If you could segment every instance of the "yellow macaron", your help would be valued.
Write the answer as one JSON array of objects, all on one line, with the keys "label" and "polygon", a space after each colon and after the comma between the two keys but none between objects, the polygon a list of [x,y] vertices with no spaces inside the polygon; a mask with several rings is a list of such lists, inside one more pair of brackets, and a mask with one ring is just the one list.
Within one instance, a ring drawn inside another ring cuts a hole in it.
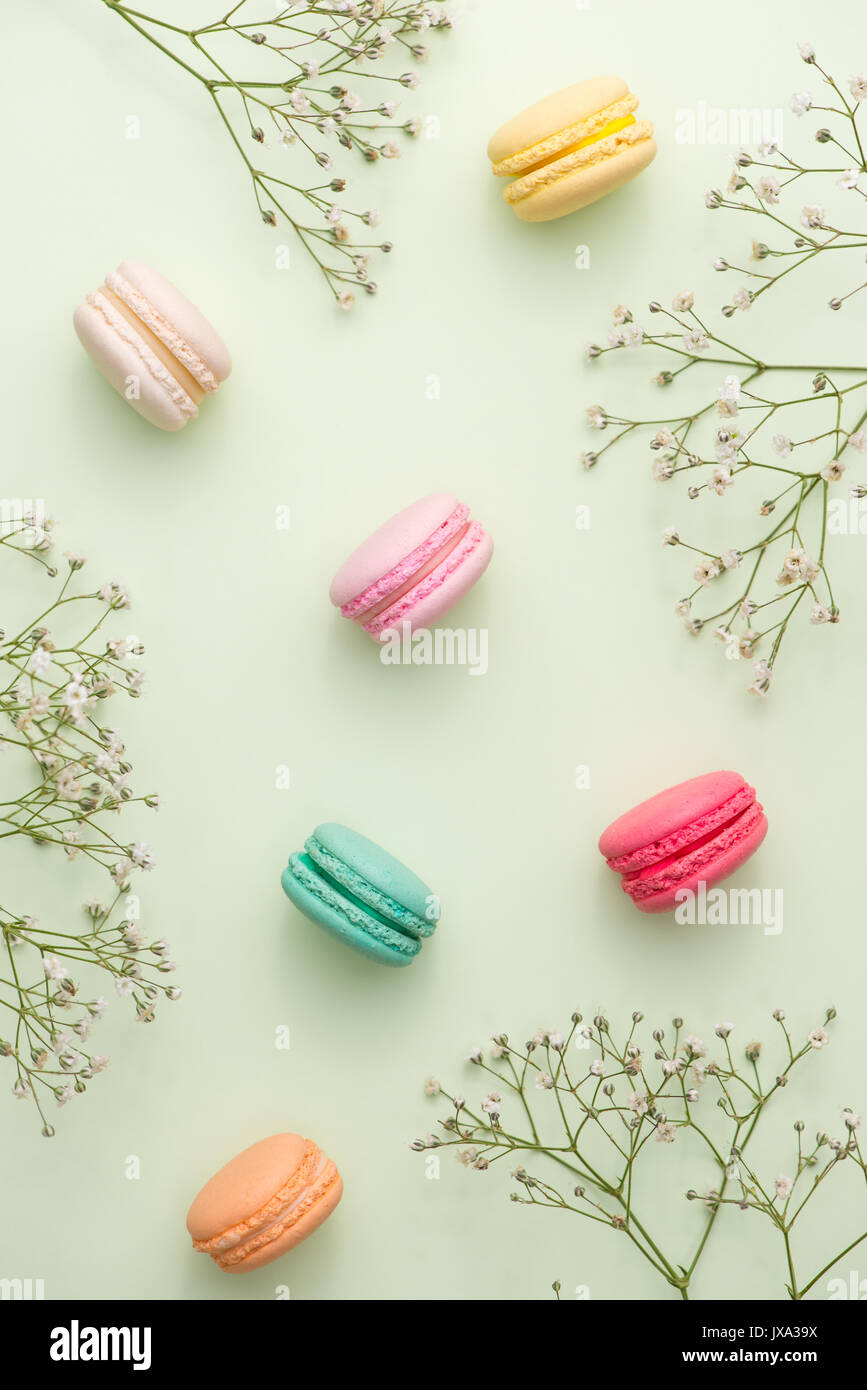
[{"label": "yellow macaron", "polygon": [[605,76],[571,85],[534,104],[500,128],[489,141],[488,154],[495,175],[514,178],[504,189],[504,198],[521,220],[536,222],[555,219],[587,206],[633,178],[651,163],[657,151],[651,122],[635,118],[638,100],[619,77]]}]

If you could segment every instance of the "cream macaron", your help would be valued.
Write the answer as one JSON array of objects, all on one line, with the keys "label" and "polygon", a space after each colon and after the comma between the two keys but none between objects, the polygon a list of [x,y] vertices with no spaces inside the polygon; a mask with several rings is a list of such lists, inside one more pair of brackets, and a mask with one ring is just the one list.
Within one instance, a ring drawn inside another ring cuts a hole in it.
[{"label": "cream macaron", "polygon": [[163,430],[176,431],[198,416],[199,406],[207,394],[214,393],[231,372],[231,358],[220,336],[194,305],[162,275],[138,261],[124,261],[76,308],[73,323],[80,341],[105,378],[142,417]]},{"label": "cream macaron", "polygon": [[552,220],[586,207],[636,176],[651,163],[657,151],[651,122],[635,118],[638,100],[619,77],[607,76],[580,82],[561,90],[531,106],[499,129],[489,142],[488,153],[495,175],[514,178],[504,189],[504,197],[520,219],[533,222]]}]

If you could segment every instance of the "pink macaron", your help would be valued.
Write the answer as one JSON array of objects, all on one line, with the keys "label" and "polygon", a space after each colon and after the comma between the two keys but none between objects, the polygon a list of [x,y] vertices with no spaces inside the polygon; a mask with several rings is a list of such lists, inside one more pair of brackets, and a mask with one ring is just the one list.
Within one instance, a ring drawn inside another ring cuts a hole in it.
[{"label": "pink macaron", "polygon": [[331,583],[330,598],[344,616],[362,626],[375,640],[384,641],[393,632],[411,631],[435,624],[472,587],[485,570],[493,552],[493,542],[478,521],[471,520],[468,507],[451,494],[437,493],[426,497],[404,509],[381,526],[346,561]]},{"label": "pink macaron", "polygon": [[720,771],[692,778],[653,796],[615,820],[601,835],[598,847],[612,870],[622,875],[622,887],[641,911],[652,913],[671,911],[683,898],[677,896],[685,891],[695,892],[702,881],[708,888],[736,871],[759,847],[767,832],[767,820],[753,788],[736,772]]},{"label": "pink macaron", "polygon": [[231,358],[219,334],[192,303],[163,276],[143,263],[127,260],[106,276],[103,285],[88,294],[74,312],[73,324],[80,341],[104,377],[141,416],[162,430],[177,431],[198,416],[200,403],[231,374]]}]

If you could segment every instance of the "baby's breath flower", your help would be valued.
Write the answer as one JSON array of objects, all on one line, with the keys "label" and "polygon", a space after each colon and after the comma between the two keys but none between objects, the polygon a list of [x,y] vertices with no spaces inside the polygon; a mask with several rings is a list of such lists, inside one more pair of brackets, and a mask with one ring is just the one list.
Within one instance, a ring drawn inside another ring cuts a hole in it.
[{"label": "baby's breath flower", "polygon": [[825,481],[832,482],[839,481],[842,477],[846,467],[839,459],[833,459],[820,470],[820,475]]},{"label": "baby's breath flower", "polygon": [[[26,698],[27,723],[16,722],[36,766],[39,783],[51,791],[41,807],[37,844],[59,847],[70,859],[87,849],[92,864],[109,874],[117,886],[124,887],[135,869],[150,869],[154,861],[150,847],[141,839],[122,850],[114,825],[111,833],[101,824],[103,812],[119,813],[128,802],[138,800],[129,783],[132,767],[124,758],[124,743],[113,728],[93,724],[89,715],[98,700],[103,703],[118,693],[137,694],[140,675],[126,664],[129,654],[143,650],[140,641],[99,631],[116,612],[129,606],[129,593],[116,579],[94,591],[79,593],[71,583],[85,561],[72,552],[65,587],[46,611],[44,595],[38,599],[44,620],[63,602],[68,623],[81,611],[82,638],[67,630],[60,660],[46,625],[33,629],[27,640],[30,680],[40,680],[40,690]],[[107,970],[121,995],[142,988],[149,1015],[165,986],[155,984],[161,960],[144,969],[134,961],[142,939],[134,925],[95,897],[84,903],[88,927],[54,925],[44,936],[35,917],[14,918],[2,908],[0,926],[9,946],[18,948],[25,971],[29,952],[41,965],[46,987],[37,993],[12,979],[0,984],[0,1001],[27,1019],[28,1036],[46,1039],[50,1046],[19,1051],[15,1096],[33,1100],[43,1119],[43,1134],[53,1135],[53,1127],[44,1122],[44,1104],[49,1092],[60,1107],[86,1089],[84,1082],[103,1068],[107,1059],[87,1055],[88,1041],[106,1006],[102,996],[89,1000],[82,984],[70,977],[68,961],[83,969]],[[10,640],[0,633],[0,656],[17,664],[20,639]],[[50,715],[63,730],[62,738],[32,722]],[[18,833],[27,833],[32,825],[32,815]],[[17,698],[24,704],[26,691],[18,691]],[[64,1030],[56,1025],[62,1011]],[[57,1072],[69,1078],[58,1084]]]},{"label": "baby's breath flower", "polygon": [[813,229],[823,227],[826,215],[825,208],[817,204],[811,204],[803,207],[800,216],[801,225],[807,228]]},{"label": "baby's breath flower", "polygon": [[739,398],[741,389],[741,383],[738,376],[731,374],[726,376],[718,392],[719,401],[731,404],[736,404]]},{"label": "baby's breath flower", "polygon": [[[659,386],[706,380],[695,368],[703,355],[728,368],[714,401],[675,405],[670,419],[637,420],[591,406],[587,421],[599,429],[617,423],[615,436],[598,455],[582,456],[583,465],[596,464],[622,437],[634,451],[639,427],[649,427],[653,479],[665,482],[684,472],[686,497],[696,501],[704,492],[722,496],[739,480],[760,469],[773,486],[763,487],[758,509],[763,518],[776,513],[774,525],[744,546],[729,545],[717,560],[715,538],[694,542],[669,528],[662,540],[694,552],[694,577],[702,588],[722,569],[736,568],[744,556],[750,564],[749,593],[709,619],[709,626],[726,640],[728,656],[750,656],[763,634],[758,627],[742,631],[732,624],[763,607],[775,620],[767,631],[774,634],[768,662],[760,664],[749,692],[763,697],[769,691],[774,659],[806,588],[832,589],[825,567],[825,540],[833,535],[827,486],[844,478],[843,446],[867,452],[864,402],[849,393],[862,389],[857,384],[839,388],[836,376],[850,369],[802,368],[812,379],[812,392],[836,408],[836,419],[818,421],[799,443],[789,423],[795,407],[811,405],[806,382],[787,393],[779,383],[785,373],[802,371],[795,364],[773,365],[764,352],[736,345],[695,312],[693,291],[681,291],[670,302],[682,333],[664,329],[650,339],[634,322],[628,306],[617,305],[607,340],[609,349],[652,343],[665,350],[668,363],[651,379]],[[765,220],[773,235],[771,243],[753,236],[750,256],[764,267],[731,293],[721,312],[725,320],[749,309],[782,278],[810,263],[825,248],[844,249],[821,198],[781,213],[775,211],[804,173],[822,174],[781,151],[777,139],[765,139],[759,147],[759,166],[749,150],[737,150],[729,195],[712,188],[705,199],[709,209],[734,208]],[[815,135],[821,144],[833,140],[843,149],[852,148],[847,122],[854,123],[857,111],[830,107],[826,111],[844,122],[844,135],[823,126]],[[840,614],[833,602],[814,591],[802,610],[814,623],[837,622]],[[823,170],[845,190],[859,189],[860,168]],[[811,464],[809,447],[834,435],[833,458]],[[721,420],[709,454],[700,436],[713,406]],[[798,216],[805,232],[796,232],[791,251],[778,244],[779,226],[788,227]],[[812,95],[801,91],[792,98],[792,110],[801,116],[812,107]],[[831,297],[830,308],[840,310],[863,285]],[[681,611],[690,632],[698,633],[705,623],[701,615]],[[850,78],[850,92],[860,103],[867,78]],[[867,497],[867,482],[855,482],[849,491],[852,498]],[[734,268],[732,261],[718,256],[712,264],[718,272]],[[805,63],[816,64],[812,44],[800,45]],[[660,299],[650,300],[649,313],[666,316]],[[791,550],[776,574],[777,591],[771,587],[783,547]],[[586,352],[591,360],[607,350],[594,344]],[[811,235],[819,230],[833,233],[827,240]],[[857,229],[847,234],[858,245]]]},{"label": "baby's breath flower", "polygon": [[[663,1029],[651,1032],[664,1077],[656,1095],[638,1084],[621,1088],[618,1077],[642,1075],[641,1013],[634,1013],[626,1044],[617,1045],[624,1031],[597,1014],[591,1027],[578,1028],[580,1013],[572,1014],[573,1034],[602,1043],[613,1064],[604,1085],[599,1080],[606,1073],[601,1059],[595,1059],[582,1079],[564,1068],[555,1098],[543,1095],[556,1087],[550,1074],[527,1065],[512,1072],[515,1092],[522,1103],[508,1131],[500,1123],[501,1096],[494,1091],[481,1100],[478,1115],[457,1122],[464,1101],[455,1099],[455,1114],[439,1121],[444,1137],[415,1140],[410,1147],[417,1153],[451,1144],[464,1167],[494,1172],[499,1157],[532,1154],[533,1162],[544,1157],[560,1159],[565,1151],[562,1132],[564,1126],[571,1164],[577,1172],[594,1172],[593,1192],[588,1196],[582,1183],[562,1194],[550,1170],[543,1176],[518,1165],[510,1174],[521,1190],[511,1198],[526,1205],[545,1205],[601,1220],[616,1229],[641,1229],[646,1188],[632,1173],[648,1152],[645,1137],[667,1146],[676,1141],[682,1128],[686,1145],[706,1145],[719,1171],[718,1182],[705,1187],[703,1196],[691,1188],[686,1197],[703,1203],[711,1221],[730,1204],[765,1214],[778,1232],[784,1206],[788,1232],[800,1214],[801,1204],[792,1212],[787,1204],[803,1168],[815,1162],[815,1155],[798,1150],[796,1177],[783,1172],[761,1184],[743,1156],[758,1115],[774,1103],[775,1092],[789,1082],[809,1049],[793,1050],[786,1025],[785,1072],[778,1075],[776,1086],[758,1090],[753,1069],[746,1070],[726,1048],[726,1062],[705,1061],[706,1046],[700,1035],[687,1031],[675,1057],[665,1056]],[[854,1135],[862,1120],[848,1107],[841,1112],[847,1137],[841,1141],[818,1131],[816,1146],[827,1145],[832,1167],[845,1157],[866,1168]],[[699,1086],[716,1084],[719,1124],[729,1127],[711,1141],[703,1132],[711,1117],[696,1126],[689,1111],[700,1101]],[[681,1269],[685,1291],[695,1267],[654,1246],[654,1268]],[[534,1048],[561,1050],[565,1036],[544,1027],[526,1045],[528,1062]],[[600,1126],[614,1142],[619,1155],[606,1164],[606,1148],[597,1141]],[[809,1289],[807,1279],[794,1273],[790,1260],[789,1271],[794,1289]],[[697,1084],[687,1087],[673,1079],[686,1067]],[[719,1038],[729,1038],[733,1024],[721,1021],[714,1030]],[[750,1042],[744,1051],[755,1065],[761,1045]],[[678,1016],[672,1020],[676,1038],[686,1026]],[[698,1260],[706,1248],[706,1230],[698,1243]],[[723,1176],[741,1190],[726,1193]],[[815,1030],[813,1046],[820,1046],[824,1030]],[[506,1045],[506,1035],[496,1034],[494,1044]],[[665,1167],[652,1165],[665,1183]],[[794,1127],[800,1136],[805,1127],[799,1120]],[[782,1009],[773,1014],[782,1023]],[[828,1009],[826,1022],[836,1015]]]},{"label": "baby's breath flower", "polygon": [[54,981],[61,981],[67,978],[68,972],[55,955],[48,953],[43,956],[43,968],[45,973],[48,978]]},{"label": "baby's breath flower", "polygon": [[688,352],[694,354],[708,351],[710,346],[710,341],[708,337],[702,330],[696,328],[688,331],[683,337],[683,342]]},{"label": "baby's breath flower", "polygon": [[756,180],[755,189],[758,198],[767,205],[775,205],[779,203],[781,189],[780,184],[775,175],[765,173]]},{"label": "baby's breath flower", "polygon": [[712,470],[708,484],[709,489],[717,495],[722,496],[727,489],[733,485],[734,481],[731,471],[727,466],[719,466]]},{"label": "baby's breath flower", "polygon": [[669,454],[665,454],[660,457],[656,457],[652,460],[651,469],[653,479],[657,481],[668,481],[673,477],[675,470],[675,459]]}]

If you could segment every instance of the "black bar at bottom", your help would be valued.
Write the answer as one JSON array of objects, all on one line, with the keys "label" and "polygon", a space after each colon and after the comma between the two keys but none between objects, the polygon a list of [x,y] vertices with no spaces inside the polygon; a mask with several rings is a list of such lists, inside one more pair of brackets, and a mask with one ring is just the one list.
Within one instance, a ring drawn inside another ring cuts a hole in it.
[{"label": "black bar at bottom", "polygon": [[[228,1300],[163,1302],[103,1301],[0,1302],[0,1326],[18,1347],[27,1347],[28,1368],[49,1377],[85,1374],[92,1379],[101,1371],[142,1376],[190,1370],[198,1376],[217,1371],[222,1381],[234,1372],[249,1375],[252,1362],[278,1363],[290,1338],[315,1331],[318,1319],[309,1302]],[[552,1301],[543,1324],[538,1303],[531,1303],[524,1334],[516,1327],[505,1341],[513,1344],[516,1334],[534,1338],[550,1329],[594,1337],[600,1354],[611,1358],[608,1369],[623,1368],[634,1357],[658,1373],[682,1366],[700,1375],[705,1366],[778,1368],[804,1365],[824,1375],[850,1369],[864,1319],[859,1301],[784,1303],[631,1301],[585,1302],[557,1305]],[[471,1301],[465,1331],[455,1303],[448,1302],[447,1324],[439,1320],[417,1352],[417,1367],[446,1353],[441,1332],[448,1327],[447,1343],[464,1342],[464,1357],[474,1345],[480,1352],[491,1329],[490,1310],[480,1319]],[[352,1302],[338,1300],[340,1335],[313,1339],[312,1347],[319,1345],[330,1373],[344,1353],[355,1369],[370,1332],[369,1312],[353,1337]],[[407,1300],[402,1306],[421,1310],[422,1301]],[[387,1302],[379,1317],[388,1317]]]}]

